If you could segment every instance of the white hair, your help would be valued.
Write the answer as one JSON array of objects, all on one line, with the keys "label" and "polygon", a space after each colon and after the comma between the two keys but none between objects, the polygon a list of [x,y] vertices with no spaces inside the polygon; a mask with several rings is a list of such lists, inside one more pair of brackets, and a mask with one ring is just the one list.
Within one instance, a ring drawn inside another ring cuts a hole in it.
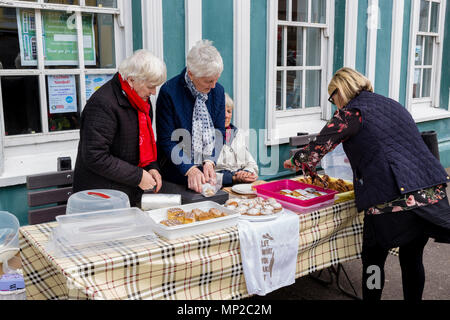
[{"label": "white hair", "polygon": [[232,107],[230,108],[234,109],[234,103],[232,99],[228,94],[229,93],[225,93],[225,106],[228,107]]},{"label": "white hair", "polygon": [[196,77],[203,77],[220,76],[223,70],[223,60],[220,54],[216,48],[212,45],[212,41],[206,40],[199,40],[190,50],[187,56],[187,69]]},{"label": "white hair", "polygon": [[160,59],[147,50],[143,49],[138,50],[131,56],[122,61],[118,69],[120,74],[124,80],[129,79],[127,78],[132,77],[138,81],[144,82],[148,82],[154,86],[158,86],[166,81],[167,73],[166,66],[164,62]]}]

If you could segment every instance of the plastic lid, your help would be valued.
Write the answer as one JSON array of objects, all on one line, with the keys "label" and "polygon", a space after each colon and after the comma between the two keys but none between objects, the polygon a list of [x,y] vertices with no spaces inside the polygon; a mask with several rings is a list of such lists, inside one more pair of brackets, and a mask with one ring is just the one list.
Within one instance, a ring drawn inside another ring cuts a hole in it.
[{"label": "plastic lid", "polygon": [[19,249],[19,240],[18,233],[20,225],[18,220],[15,216],[8,212],[0,211],[0,262],[6,262],[16,254]]},{"label": "plastic lid", "polygon": [[128,196],[124,192],[116,190],[104,189],[95,189],[93,190],[87,190],[78,192],[74,194],[69,197],[66,210],[66,214],[82,213],[96,211],[116,209],[126,208],[130,208],[130,204]]}]

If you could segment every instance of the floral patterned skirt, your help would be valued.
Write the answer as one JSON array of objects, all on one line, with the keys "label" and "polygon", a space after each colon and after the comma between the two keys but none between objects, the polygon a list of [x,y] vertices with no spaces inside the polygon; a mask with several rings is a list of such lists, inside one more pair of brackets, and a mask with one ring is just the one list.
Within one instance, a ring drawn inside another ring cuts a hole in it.
[{"label": "floral patterned skirt", "polygon": [[432,204],[405,211],[384,213],[374,215],[372,214],[366,214],[364,218],[364,226],[363,237],[365,245],[370,246],[378,245],[387,249],[392,248],[400,247],[408,243],[419,236],[424,234],[432,238],[437,242],[446,243],[450,243],[450,207],[447,196],[434,204]]}]

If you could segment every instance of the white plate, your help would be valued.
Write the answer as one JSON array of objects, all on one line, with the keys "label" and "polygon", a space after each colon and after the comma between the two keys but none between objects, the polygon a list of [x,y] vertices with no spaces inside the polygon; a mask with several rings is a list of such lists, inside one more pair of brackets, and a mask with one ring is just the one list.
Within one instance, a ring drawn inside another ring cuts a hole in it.
[{"label": "white plate", "polygon": [[241,219],[255,222],[260,221],[268,221],[277,219],[280,215],[284,213],[284,209],[282,209],[282,210],[274,214],[270,215],[265,215],[255,216],[245,215],[241,214],[239,218]]},{"label": "white plate", "polygon": [[253,184],[235,184],[237,185],[233,185],[231,189],[235,192],[239,194],[249,195],[251,194],[255,194],[255,191],[251,189],[252,185]]}]

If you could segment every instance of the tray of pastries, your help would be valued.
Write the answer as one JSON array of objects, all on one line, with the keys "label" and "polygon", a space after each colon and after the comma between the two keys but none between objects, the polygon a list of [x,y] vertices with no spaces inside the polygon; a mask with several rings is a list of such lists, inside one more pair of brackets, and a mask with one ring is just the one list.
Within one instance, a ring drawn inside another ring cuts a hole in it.
[{"label": "tray of pastries", "polygon": [[217,230],[237,225],[239,214],[235,211],[224,207],[212,201],[204,201],[168,208],[164,208],[147,211],[153,226],[154,232],[168,239],[173,239],[190,236],[198,234]]},{"label": "tray of pastries", "polygon": [[[354,188],[353,183],[345,180],[341,179],[334,178],[327,175],[319,175],[322,179],[324,181],[328,184],[328,189],[334,190],[338,192],[335,199],[334,203],[338,203],[354,199]],[[303,177],[295,180],[297,181],[321,187],[324,187],[323,183],[317,179],[313,182],[311,177]]]},{"label": "tray of pastries", "polygon": [[241,215],[240,218],[252,221],[263,221],[275,219],[283,212],[283,208],[281,204],[274,198],[269,198],[258,197],[250,199],[234,198],[227,200],[224,206],[229,209],[237,211]]}]

